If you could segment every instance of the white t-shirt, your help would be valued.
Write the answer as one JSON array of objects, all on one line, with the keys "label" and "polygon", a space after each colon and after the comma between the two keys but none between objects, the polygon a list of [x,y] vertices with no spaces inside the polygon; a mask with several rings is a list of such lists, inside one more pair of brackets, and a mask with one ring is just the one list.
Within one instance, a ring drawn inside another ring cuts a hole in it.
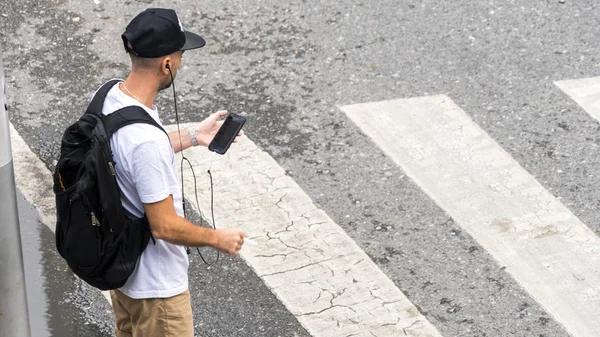
[{"label": "white t-shirt", "polygon": [[[173,195],[175,211],[178,215],[183,216],[182,199],[174,153],[169,140],[163,131],[149,124],[139,123],[123,127],[113,134],[110,141],[115,163],[117,181],[122,193],[121,200],[124,207],[135,216],[142,217],[144,213],[143,203],[153,203],[166,199],[169,195]],[[120,290],[129,297],[137,299],[150,298],[167,298],[183,293],[188,287],[188,257],[184,247],[176,245],[157,239],[155,245],[151,240],[141,256],[132,275]],[[126,106],[136,105],[144,108],[159,125],[163,125],[159,119],[157,107],[150,109],[124,93],[116,84],[108,93],[103,106],[103,114],[107,115]]]}]

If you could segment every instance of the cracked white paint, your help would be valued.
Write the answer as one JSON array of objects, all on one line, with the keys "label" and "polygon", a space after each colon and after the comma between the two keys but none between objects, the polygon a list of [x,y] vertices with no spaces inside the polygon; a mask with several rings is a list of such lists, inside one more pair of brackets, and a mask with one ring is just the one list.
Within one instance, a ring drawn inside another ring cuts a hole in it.
[{"label": "cracked white paint", "polygon": [[600,239],[481,129],[446,95],[433,96],[353,105],[340,108],[419,185],[422,189],[484,248],[559,322],[575,337],[600,336],[600,321],[596,317],[600,307]]},{"label": "cracked white paint", "polygon": [[600,77],[596,77],[590,78],[558,81],[554,83],[567,94],[576,102],[588,112],[591,116],[600,121]]},{"label": "cracked white paint", "polygon": [[[209,180],[206,172],[210,167],[214,178],[214,209],[216,225],[220,228],[242,228],[257,245],[245,245],[240,254],[312,336],[441,336],[438,332],[394,284],[370,259],[340,227],[331,220],[323,210],[317,208],[305,193],[268,154],[260,150],[246,136],[239,143],[232,146],[225,156],[212,153],[201,147],[186,150],[185,155],[191,161],[198,178],[198,192],[204,217],[210,219],[210,201]],[[192,174],[188,168],[184,168],[185,193],[188,200],[193,199],[194,187]]]}]

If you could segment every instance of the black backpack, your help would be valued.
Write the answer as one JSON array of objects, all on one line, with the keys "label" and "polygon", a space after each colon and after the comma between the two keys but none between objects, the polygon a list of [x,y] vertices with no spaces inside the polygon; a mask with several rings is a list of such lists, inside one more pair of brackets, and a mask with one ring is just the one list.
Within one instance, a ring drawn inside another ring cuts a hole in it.
[{"label": "black backpack", "polygon": [[117,289],[123,286],[134,270],[137,261],[152,237],[147,217],[137,218],[132,215],[122,206],[120,189],[115,176],[115,166],[110,145],[110,136],[121,127],[135,123],[147,123],[166,131],[150,117],[143,108],[136,106],[126,107],[106,116],[102,114],[103,103],[108,92],[119,80],[113,80],[108,82],[97,91],[83,116],[66,130],[62,139],[60,159],[57,164],[54,175],[54,192],[56,197],[57,222],[55,235],[57,250],[75,274],[91,285],[101,290]]}]

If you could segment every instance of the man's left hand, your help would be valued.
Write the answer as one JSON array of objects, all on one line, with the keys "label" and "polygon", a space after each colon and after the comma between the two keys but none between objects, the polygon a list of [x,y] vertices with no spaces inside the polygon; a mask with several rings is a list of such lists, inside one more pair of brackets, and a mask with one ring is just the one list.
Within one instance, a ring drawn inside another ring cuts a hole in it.
[{"label": "man's left hand", "polygon": [[[215,136],[217,132],[223,123],[220,119],[227,115],[229,111],[218,111],[214,113],[201,122],[196,125],[195,132],[196,137],[199,145],[208,146]],[[242,131],[236,137],[233,142],[237,142],[239,137],[243,135]]]}]

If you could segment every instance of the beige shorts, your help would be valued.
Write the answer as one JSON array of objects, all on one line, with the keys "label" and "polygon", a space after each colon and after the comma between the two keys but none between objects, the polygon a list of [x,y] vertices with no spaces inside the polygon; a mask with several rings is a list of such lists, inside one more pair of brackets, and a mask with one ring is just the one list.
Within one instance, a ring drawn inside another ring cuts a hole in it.
[{"label": "beige shorts", "polygon": [[118,290],[110,290],[113,309],[115,314],[116,332],[117,337],[194,337],[193,319],[191,305],[190,294],[188,290],[181,294],[170,298],[140,299],[133,299],[127,296]]}]

